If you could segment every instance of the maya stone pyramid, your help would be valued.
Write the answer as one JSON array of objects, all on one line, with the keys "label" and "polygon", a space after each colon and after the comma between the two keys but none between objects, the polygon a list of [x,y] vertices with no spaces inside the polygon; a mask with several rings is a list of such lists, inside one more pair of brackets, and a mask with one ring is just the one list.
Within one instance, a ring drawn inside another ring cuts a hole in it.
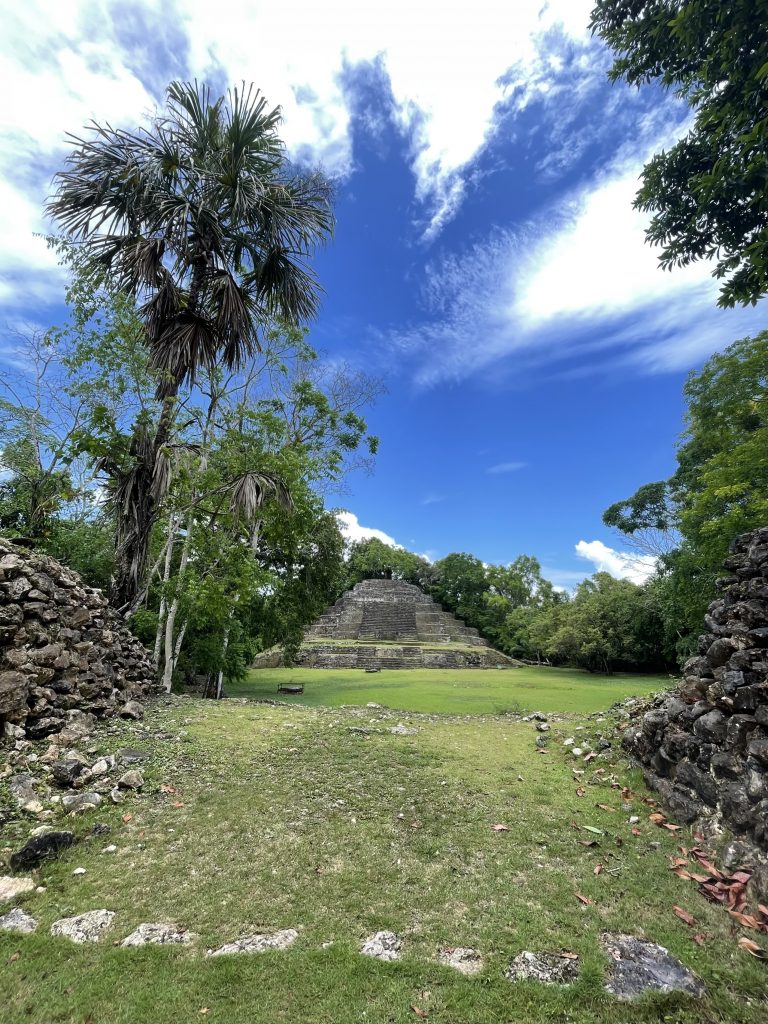
[{"label": "maya stone pyramid", "polygon": [[[320,668],[442,668],[507,666],[514,663],[508,657],[495,650],[473,629],[445,610],[417,586],[390,579],[368,579],[359,583],[345,594],[305,631],[304,641],[294,661],[297,665]],[[256,661],[256,667],[278,664],[279,654],[267,652]]]}]

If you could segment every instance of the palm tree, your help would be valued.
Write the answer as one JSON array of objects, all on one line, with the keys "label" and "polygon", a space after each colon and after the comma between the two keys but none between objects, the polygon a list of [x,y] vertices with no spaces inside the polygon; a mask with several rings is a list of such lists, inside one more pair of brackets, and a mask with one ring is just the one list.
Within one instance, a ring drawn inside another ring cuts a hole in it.
[{"label": "palm tree", "polygon": [[111,597],[117,608],[129,608],[146,574],[150,533],[169,484],[170,461],[168,451],[179,388],[193,385],[198,373],[222,365],[235,370],[259,348],[259,332],[277,315],[297,324],[317,314],[319,286],[308,262],[317,245],[329,239],[333,229],[330,182],[320,173],[298,173],[290,168],[278,133],[280,109],[268,110],[265,100],[253,86],[233,90],[213,101],[206,85],[174,82],[167,88],[165,110],[134,132],[91,123],[84,138],[71,136],[72,148],[63,170],[54,177],[55,190],[46,207],[55,222],[81,250],[82,264],[95,283],[124,291],[139,301],[151,367],[156,371],[161,412],[154,428],[138,424],[131,451],[132,465],[116,494],[116,566]]}]

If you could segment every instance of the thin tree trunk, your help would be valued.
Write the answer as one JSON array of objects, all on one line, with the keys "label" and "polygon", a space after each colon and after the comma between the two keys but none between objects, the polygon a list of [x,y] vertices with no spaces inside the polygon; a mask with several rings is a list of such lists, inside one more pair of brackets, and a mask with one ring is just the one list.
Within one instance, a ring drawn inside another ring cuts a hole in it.
[{"label": "thin tree trunk", "polygon": [[159,669],[161,648],[167,609],[167,602],[165,592],[165,587],[170,577],[173,552],[175,545],[175,539],[178,522],[176,517],[172,516],[169,521],[169,531],[166,544],[165,560],[162,581],[163,585],[158,616],[158,622],[153,653],[153,665],[156,673]]},{"label": "thin tree trunk", "polygon": [[[174,597],[168,610],[165,625],[165,658],[163,678],[163,686],[166,692],[171,693],[173,671],[181,644],[181,640],[179,640],[177,649],[174,645],[174,628],[179,606],[178,592]],[[179,577],[183,575],[189,558],[191,543],[191,524],[188,524],[178,572]],[[186,622],[180,634],[182,641],[186,627]]]}]

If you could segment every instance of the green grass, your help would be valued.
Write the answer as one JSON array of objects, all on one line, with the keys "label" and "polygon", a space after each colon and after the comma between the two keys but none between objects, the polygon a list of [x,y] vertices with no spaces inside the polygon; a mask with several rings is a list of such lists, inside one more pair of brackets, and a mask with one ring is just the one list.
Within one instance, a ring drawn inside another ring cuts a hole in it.
[{"label": "green grass", "polygon": [[[605,708],[629,695],[643,695],[666,688],[669,684],[669,677],[636,675],[598,676],[577,670],[529,666],[512,669],[448,669],[386,670],[373,674],[358,669],[252,669],[245,682],[228,686],[229,695],[263,699],[281,699],[308,706],[364,705],[371,701],[396,710],[451,714],[495,714],[519,710],[539,710],[545,712],[590,713]],[[302,683],[306,689],[301,696],[278,695],[277,689],[279,683]]]},{"label": "green grass", "polygon": [[[599,761],[605,771],[573,778],[572,764],[553,729],[550,754],[536,755],[534,727],[508,718],[456,719],[404,716],[419,734],[395,737],[387,730],[403,716],[366,709],[317,709],[184,699],[149,713],[143,740],[124,727],[101,741],[107,751],[128,741],[151,752],[145,794],[75,822],[82,841],[38,875],[46,890],[22,900],[42,925],[34,936],[0,935],[0,1017],[4,1024],[171,1024],[202,1019],[237,1024],[396,1024],[417,1020],[413,1006],[425,1011],[431,1024],[546,1024],[658,1024],[758,1024],[766,1020],[765,967],[737,948],[733,920],[668,870],[667,862],[687,833],[675,836],[650,824],[641,779],[618,763]],[[710,994],[702,1003],[677,995],[653,995],[630,1007],[614,1001],[601,987],[606,964],[598,940],[603,929],[628,930],[664,944],[702,977]],[[502,973],[511,958],[524,949],[578,952],[583,959],[580,980],[569,989],[507,982]],[[113,935],[98,945],[77,947],[47,934],[56,918],[103,906],[117,913]],[[288,952],[205,959],[204,950],[248,932],[296,926],[301,937]],[[198,934],[195,947],[124,950],[114,945],[140,922],[167,918]],[[386,927],[404,936],[403,961],[387,965],[360,957],[356,949],[367,934]],[[440,945],[477,947],[486,959],[483,974],[469,980],[433,962]],[[695,915],[708,940],[700,947],[671,909],[677,903]],[[598,848],[584,847],[576,824],[601,828]],[[9,846],[27,832],[19,824],[6,827]],[[632,812],[641,815],[640,836],[633,836],[627,818]],[[94,821],[111,825],[111,835],[91,835]],[[613,783],[633,787],[628,808]],[[492,832],[493,823],[505,823],[510,832]],[[102,852],[108,842],[118,845],[115,855]]]}]

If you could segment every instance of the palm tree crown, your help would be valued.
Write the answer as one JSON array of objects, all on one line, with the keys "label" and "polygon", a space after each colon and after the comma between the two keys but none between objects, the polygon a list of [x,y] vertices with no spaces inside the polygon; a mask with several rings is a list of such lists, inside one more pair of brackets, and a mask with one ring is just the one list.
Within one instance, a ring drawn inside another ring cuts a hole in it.
[{"label": "palm tree crown", "polygon": [[175,395],[182,383],[193,383],[198,370],[221,364],[235,368],[258,348],[259,328],[275,314],[294,322],[311,318],[317,312],[318,284],[307,262],[317,245],[328,239],[333,229],[330,184],[321,173],[302,174],[291,171],[278,133],[280,109],[268,110],[266,101],[254,87],[236,89],[212,102],[207,85],[174,82],[167,88],[165,112],[155,116],[147,127],[131,131],[91,124],[86,138],[72,137],[73,148],[62,171],[56,175],[47,211],[64,232],[84,249],[88,267],[95,277],[140,299],[152,365],[160,374],[159,398]]}]

